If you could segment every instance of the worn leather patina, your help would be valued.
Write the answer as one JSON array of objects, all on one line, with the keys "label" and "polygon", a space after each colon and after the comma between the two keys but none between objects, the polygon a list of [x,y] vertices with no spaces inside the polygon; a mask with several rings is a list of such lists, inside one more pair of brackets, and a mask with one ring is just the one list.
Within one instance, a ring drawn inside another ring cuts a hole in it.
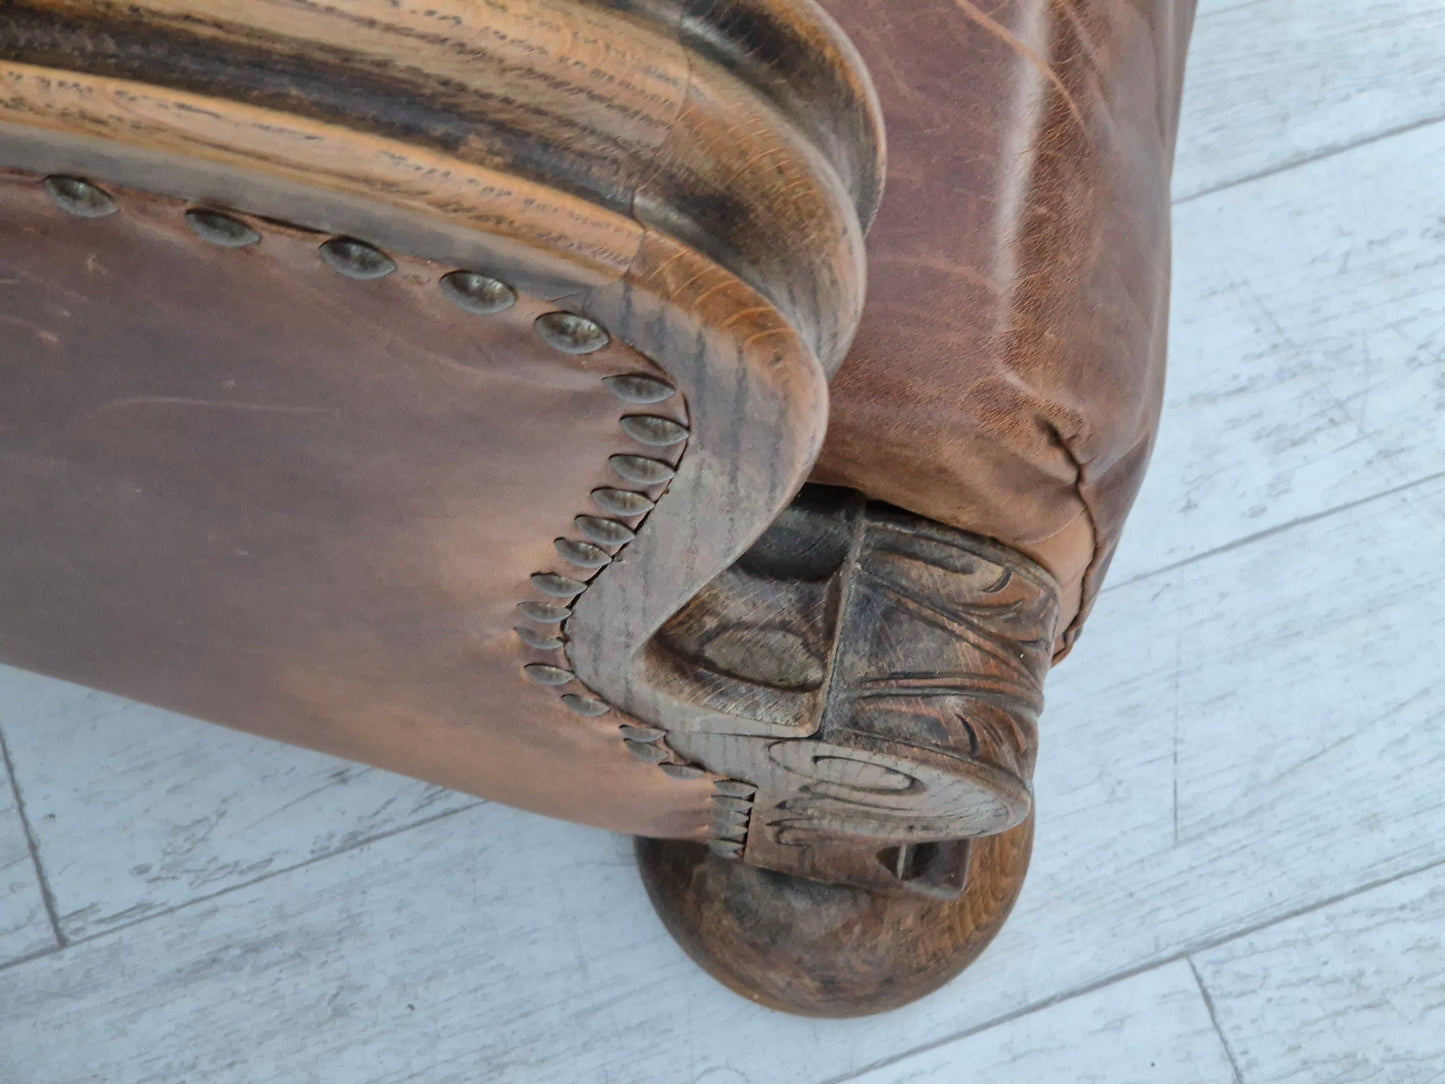
[{"label": "worn leather patina", "polygon": [[1063,585],[1061,651],[1072,645],[1103,578],[1144,474],[1158,421],[1163,385],[1169,278],[1169,186],[1185,52],[1194,11],[1193,0],[946,0],[913,4],[886,0],[829,0],[827,6],[859,47],[882,100],[890,155],[885,198],[869,235],[869,286],[863,321],[850,355],[833,381],[828,437],[814,479],[858,488],[870,496],[1018,548],[1046,566]]}]

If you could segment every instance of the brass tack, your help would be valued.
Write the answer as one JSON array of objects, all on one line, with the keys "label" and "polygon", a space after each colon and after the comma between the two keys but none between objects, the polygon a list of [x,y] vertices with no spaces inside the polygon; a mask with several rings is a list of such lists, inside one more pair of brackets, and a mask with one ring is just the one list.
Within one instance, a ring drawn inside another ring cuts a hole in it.
[{"label": "brass tack", "polygon": [[623,736],[628,740],[645,743],[657,742],[666,736],[666,731],[660,728],[635,725],[623,725],[618,728]]},{"label": "brass tack", "polygon": [[667,400],[675,394],[675,389],[664,381],[649,376],[637,374],[606,376],[603,381],[611,393],[622,401],[635,404],[651,404]]},{"label": "brass tack", "polygon": [[454,271],[442,277],[440,284],[443,295],[465,311],[480,315],[491,315],[505,311],[515,305],[518,293],[509,285],[495,278],[471,271]]},{"label": "brass tack", "polygon": [[92,219],[101,218],[114,214],[119,209],[116,199],[98,186],[79,178],[61,175],[53,175],[46,178],[44,184],[52,199],[60,209],[75,216]]},{"label": "brass tack", "polygon": [[740,858],[743,847],[742,843],[715,839],[710,841],[708,845],[713,854],[725,859],[736,860]]},{"label": "brass tack", "polygon": [[660,769],[670,777],[681,780],[692,780],[702,777],[705,773],[703,768],[692,764],[670,763],[659,764]]},{"label": "brass tack", "polygon": [[548,686],[558,686],[565,685],[573,679],[574,675],[572,671],[548,664],[538,663],[524,665],[523,672],[528,678],[539,685]]},{"label": "brass tack", "polygon": [[628,415],[620,419],[620,426],[627,435],[640,443],[651,446],[664,447],[675,445],[687,439],[689,432],[687,428],[668,418],[650,415]]},{"label": "brass tack", "polygon": [[236,218],[217,212],[194,208],[185,214],[186,221],[198,236],[208,242],[224,248],[241,248],[257,244],[262,240],[260,233]]},{"label": "brass tack", "polygon": [[572,615],[569,608],[553,604],[530,601],[519,603],[517,609],[524,617],[537,622],[547,624],[560,623]]},{"label": "brass tack", "polygon": [[655,503],[643,495],[630,491],[607,487],[594,490],[591,495],[594,503],[601,511],[614,515],[631,517],[646,514],[655,507]]},{"label": "brass tack", "polygon": [[346,277],[358,280],[372,280],[382,278],[396,271],[397,265],[391,257],[373,246],[350,238],[333,238],[322,245],[320,251],[325,261],[336,271]]},{"label": "brass tack", "polygon": [[630,753],[639,759],[649,763],[659,763],[668,759],[670,752],[666,747],[660,744],[651,744],[625,740],[624,743]]},{"label": "brass tack", "polygon": [[534,326],[538,334],[546,344],[562,352],[575,355],[595,352],[609,343],[608,333],[597,323],[585,317],[571,313],[558,311],[544,314],[536,319]]},{"label": "brass tack", "polygon": [[675,469],[665,462],[641,456],[620,454],[609,457],[609,464],[618,475],[630,483],[646,486],[658,485],[670,481],[675,475]]},{"label": "brass tack", "polygon": [[513,629],[518,637],[528,646],[541,651],[557,650],[564,646],[565,641],[560,637],[544,633],[538,630],[523,626],[518,626]]},{"label": "brass tack", "polygon": [[636,539],[636,533],[625,525],[612,520],[588,515],[580,515],[574,518],[574,523],[580,534],[589,541],[599,545],[616,547],[625,545]]},{"label": "brass tack", "polygon": [[554,546],[563,559],[582,568],[602,568],[612,561],[611,555],[595,545],[570,539],[561,538],[554,541]]},{"label": "brass tack", "polygon": [[609,705],[603,701],[596,698],[574,694],[566,694],[561,698],[563,703],[572,711],[586,717],[597,717],[605,714],[611,710]]},{"label": "brass tack", "polygon": [[557,598],[570,599],[581,593],[588,585],[584,582],[573,578],[551,573],[536,573],[531,576],[531,581],[539,590],[548,595]]}]

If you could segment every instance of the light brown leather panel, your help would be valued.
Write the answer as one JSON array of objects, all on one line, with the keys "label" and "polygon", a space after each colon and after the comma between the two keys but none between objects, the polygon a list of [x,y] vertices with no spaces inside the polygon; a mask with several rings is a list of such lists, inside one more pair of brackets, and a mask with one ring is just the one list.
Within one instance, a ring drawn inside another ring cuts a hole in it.
[{"label": "light brown leather panel", "polygon": [[1064,624],[1092,600],[1146,466],[1162,398],[1169,262],[1168,191],[1185,47],[1195,6],[1191,0],[829,0],[827,5],[864,55],[884,106],[890,165],[882,207],[869,235],[869,289],[863,322],[851,354],[834,381],[830,429],[816,480],[859,487],[869,495],[1017,547],[1042,562],[1066,587]]},{"label": "light brown leather panel", "polygon": [[[550,305],[525,297],[509,313],[484,318],[461,312],[436,287],[447,268],[398,257],[400,272],[369,283],[342,278],[318,257],[321,236],[252,220],[265,239],[251,249],[216,249],[188,229],[179,202],[120,191],[123,212],[91,221],[59,212],[35,176],[0,175],[0,308],[6,315],[0,426],[0,661],[578,821],[652,835],[700,836],[708,783],[675,781],[626,753],[612,716],[585,720],[519,674],[530,654],[510,632],[534,571],[563,570],[552,547],[598,486],[619,484],[606,462],[613,452],[644,452],[617,428],[629,407],[607,392],[602,375],[658,370],[619,342],[591,355],[569,356],[542,345],[530,325]],[[648,409],[682,416],[675,402]]]}]

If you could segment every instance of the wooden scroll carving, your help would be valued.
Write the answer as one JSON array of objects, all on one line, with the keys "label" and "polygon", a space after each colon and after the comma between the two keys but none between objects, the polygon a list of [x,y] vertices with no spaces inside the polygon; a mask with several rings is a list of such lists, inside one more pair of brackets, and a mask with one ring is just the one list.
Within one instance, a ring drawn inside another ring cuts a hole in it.
[{"label": "wooden scroll carving", "polygon": [[639,667],[657,705],[684,704],[659,716],[671,720],[665,741],[675,754],[723,776],[714,799],[714,850],[765,867],[809,878],[948,896],[962,891],[968,838],[998,834],[1022,822],[1030,812],[1036,730],[1058,613],[1058,587],[1041,567],[1005,547],[863,499],[850,492],[810,486],[750,551],[662,627]]}]

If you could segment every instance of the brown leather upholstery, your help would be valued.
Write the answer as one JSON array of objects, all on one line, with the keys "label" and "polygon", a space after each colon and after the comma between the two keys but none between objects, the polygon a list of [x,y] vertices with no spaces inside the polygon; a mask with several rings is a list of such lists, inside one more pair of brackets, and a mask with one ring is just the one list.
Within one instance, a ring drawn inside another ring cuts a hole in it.
[{"label": "brown leather upholstery", "polygon": [[827,5],[865,57],[883,103],[890,165],[881,210],[869,234],[869,286],[862,326],[849,357],[834,380],[828,437],[815,479],[860,487],[871,496],[1015,546],[1041,562],[1064,584],[1063,649],[1071,645],[1108,566],[1147,463],[1161,403],[1169,278],[1169,185],[1185,48],[1193,18],[1194,0],[829,0]]},{"label": "brown leather upholstery", "polygon": [[[117,190],[125,211],[93,221],[58,213],[37,177],[0,173],[0,280],[7,327],[0,431],[0,660],[575,821],[665,836],[704,831],[705,791],[628,756],[612,719],[578,717],[553,692],[523,680],[513,627],[532,572],[559,565],[552,540],[570,534],[593,489],[617,484],[607,457],[636,450],[617,428],[628,407],[606,391],[603,375],[658,371],[621,342],[579,357],[545,347],[530,323],[550,306],[524,295],[512,311],[482,318],[462,313],[434,287],[438,269],[402,257],[400,272],[373,283],[344,279],[316,256],[322,236],[266,224],[264,244],[228,251],[205,243],[186,226],[183,203]],[[233,334],[240,311],[252,333]]]},{"label": "brown leather upholstery", "polygon": [[[530,321],[553,305],[582,305],[664,367],[690,410],[698,487],[680,473],[669,497],[694,532],[645,531],[629,552],[631,584],[668,580],[667,603],[726,567],[802,480],[822,423],[822,361],[836,360],[857,312],[858,224],[848,207],[871,208],[872,181],[846,190],[787,118],[719,68],[706,126],[671,97],[644,96],[651,134],[605,215],[562,144],[558,176],[514,184],[521,219],[495,213],[501,181],[480,127],[460,112],[460,151],[404,107],[440,53],[484,84],[473,55],[425,35],[387,35],[376,100],[402,105],[384,133],[367,98],[354,131],[327,117],[267,113],[288,96],[207,111],[192,100],[215,83],[137,97],[134,81],[157,59],[106,32],[92,36],[101,60],[47,43],[51,63],[95,63],[111,75],[57,80],[26,64],[34,35],[14,35],[0,139],[31,171],[0,183],[0,228],[18,243],[0,258],[14,388],[0,405],[0,660],[575,820],[656,836],[706,836],[711,782],[630,758],[613,717],[583,718],[524,680],[512,612],[596,487],[616,483],[606,466],[625,408],[601,390],[604,372],[648,371],[649,361],[618,343],[580,361],[541,348]],[[1159,405],[1167,275],[1167,185],[1189,4],[835,0],[831,7],[864,53],[884,99],[892,146],[888,186],[870,241],[871,285],[862,332],[834,385],[828,444],[815,476],[1026,551],[1066,585],[1066,618],[1096,590],[1146,460]],[[189,233],[181,213],[200,199],[339,232],[396,229],[371,241],[453,262],[408,261],[383,283],[342,280],[316,257],[323,235],[266,222],[263,246],[223,252]],[[511,313],[480,326],[450,307],[434,286],[448,268],[480,266],[476,233],[560,262]],[[597,661],[620,627],[642,640],[663,618],[628,606],[616,574],[582,596],[577,615],[611,605],[566,645],[589,689],[608,695]],[[48,203],[35,169],[76,171],[78,162],[124,195],[125,214],[95,220],[63,215]],[[699,96],[706,81],[681,48],[668,52],[670,94]],[[538,16],[557,52],[548,79],[571,69],[567,26]],[[649,189],[657,156],[678,146],[677,191]],[[580,6],[627,42],[622,1]],[[226,349],[211,351],[206,312],[223,297]],[[190,0],[143,4],[193,32]],[[605,96],[566,93],[557,109],[598,101],[599,131],[613,120]],[[71,0],[33,0],[54,32]],[[755,439],[759,428],[793,436],[780,450]],[[317,5],[278,4],[309,27]],[[394,17],[432,23],[437,13],[422,4]],[[815,214],[782,215],[781,192]],[[232,2],[231,17],[261,19],[260,9]],[[269,173],[270,186],[238,182],[247,173]],[[750,203],[727,199],[750,177]],[[857,79],[858,116],[872,99]],[[248,87],[249,67],[224,69]]]}]

